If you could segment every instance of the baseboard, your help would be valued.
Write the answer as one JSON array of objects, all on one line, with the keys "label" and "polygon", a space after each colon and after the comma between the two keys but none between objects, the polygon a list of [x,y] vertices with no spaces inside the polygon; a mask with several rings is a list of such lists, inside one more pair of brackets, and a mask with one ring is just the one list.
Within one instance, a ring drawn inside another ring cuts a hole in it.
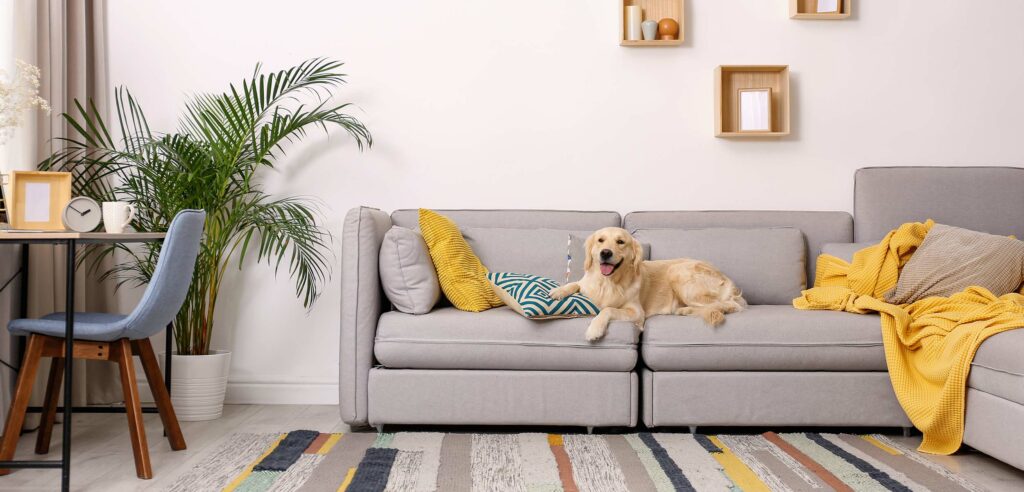
[{"label": "baseboard", "polygon": [[[292,404],[315,405],[337,405],[339,396],[337,382],[332,381],[288,380],[279,380],[230,378],[228,384],[225,402],[232,404]],[[140,395],[144,402],[151,402],[152,398],[148,384],[143,380],[139,380]]]}]

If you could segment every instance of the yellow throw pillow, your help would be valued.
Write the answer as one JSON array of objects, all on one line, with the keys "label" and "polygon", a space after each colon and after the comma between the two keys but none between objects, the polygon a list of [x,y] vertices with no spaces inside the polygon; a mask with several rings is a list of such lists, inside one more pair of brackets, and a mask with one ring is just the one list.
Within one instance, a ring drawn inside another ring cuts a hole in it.
[{"label": "yellow throw pillow", "polygon": [[494,292],[487,278],[488,271],[473,252],[455,223],[448,218],[430,210],[419,209],[419,221],[421,232],[438,275],[438,279],[443,292],[456,308],[464,311],[477,312],[504,305]]}]

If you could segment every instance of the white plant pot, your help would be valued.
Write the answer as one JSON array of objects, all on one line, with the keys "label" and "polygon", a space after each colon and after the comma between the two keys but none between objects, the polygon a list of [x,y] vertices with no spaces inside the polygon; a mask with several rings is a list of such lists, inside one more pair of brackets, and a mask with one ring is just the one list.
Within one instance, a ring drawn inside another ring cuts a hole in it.
[{"label": "white plant pot", "polygon": [[[172,354],[171,400],[178,419],[182,421],[201,421],[221,418],[225,397],[231,356],[231,352],[215,350],[208,355],[188,356]],[[165,375],[164,358],[161,354],[158,361]]]}]

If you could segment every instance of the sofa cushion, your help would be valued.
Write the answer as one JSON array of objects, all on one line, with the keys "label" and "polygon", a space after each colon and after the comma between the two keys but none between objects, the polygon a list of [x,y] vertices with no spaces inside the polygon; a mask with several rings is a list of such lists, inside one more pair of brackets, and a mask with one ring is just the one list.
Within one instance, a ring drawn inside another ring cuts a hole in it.
[{"label": "sofa cushion", "polygon": [[423,237],[418,233],[410,229],[394,226],[385,235],[380,249],[378,265],[382,288],[396,310],[412,314],[423,314],[429,312],[437,302],[441,292],[437,274]]},{"label": "sofa cushion", "polygon": [[947,297],[960,292],[971,286],[982,286],[997,296],[1017,291],[1021,284],[1024,267],[1024,242],[1010,237],[994,235],[941,224],[934,224],[910,259],[900,271],[897,285],[886,293],[885,301],[894,304],[903,304],[934,296]]},{"label": "sofa cushion", "polygon": [[496,295],[509,307],[524,317],[537,320],[547,319],[587,317],[597,316],[599,309],[590,299],[577,292],[559,300],[551,299],[549,292],[559,287],[558,283],[551,279],[534,275],[504,272],[490,272],[487,276]]},{"label": "sofa cushion", "polygon": [[[481,210],[465,209],[461,210],[445,209],[434,210],[450,218],[464,228],[483,228],[496,227],[522,229],[535,229],[539,228],[592,231],[605,227],[619,227],[623,221],[617,212],[599,211],[528,210]],[[393,212],[391,218],[395,225],[415,229],[418,225],[418,209],[401,209]]]},{"label": "sofa cushion", "polygon": [[1024,169],[1008,167],[876,167],[860,169],[855,174],[854,212],[855,220],[855,241],[879,241],[891,230],[904,223],[932,219],[936,222],[998,235],[1024,237],[1024,225],[1020,211],[1024,209]]},{"label": "sofa cushion", "polygon": [[449,218],[426,209],[420,209],[420,229],[437,272],[440,286],[446,297],[456,308],[466,311],[477,312],[504,305],[502,301],[495,295],[486,276],[487,270],[475,254],[454,222]]},{"label": "sofa cushion", "polygon": [[[855,253],[863,249],[878,244],[871,242],[863,242],[861,243],[827,243],[821,246],[820,254],[827,254],[838,258],[852,264],[852,259]],[[812,260],[816,261],[816,257]]]},{"label": "sofa cushion", "polygon": [[[536,275],[553,279],[561,283],[565,280],[566,259],[570,238],[586,237],[590,232],[556,229],[475,228],[474,228],[463,228],[462,232],[470,246],[490,272],[513,272]],[[582,277],[582,258],[573,265],[573,282]],[[577,248],[582,252],[582,245]],[[573,245],[574,251],[577,246]]]},{"label": "sofa cushion", "polygon": [[450,308],[441,308],[424,315],[413,315],[397,312],[383,313],[378,324],[374,352],[379,363],[388,368],[425,369],[560,370],[587,371],[630,371],[636,366],[638,333],[630,322],[611,322],[607,335],[597,343],[588,343],[583,336],[592,318],[582,318],[535,321],[522,317],[507,306],[479,313],[469,313]]},{"label": "sofa cushion", "polygon": [[709,327],[697,316],[656,316],[647,320],[642,339],[642,353],[645,364],[654,371],[886,371],[879,315],[860,315],[842,312],[798,310],[790,306],[753,305],[743,311],[727,315],[725,323],[718,327]]},{"label": "sofa cushion", "polygon": [[970,387],[1019,404],[1024,405],[1024,345],[1024,329],[1016,329],[992,336],[983,343],[978,350],[972,363],[971,370],[968,381]]},{"label": "sofa cushion", "polygon": [[[629,230],[661,228],[701,228],[718,227],[741,228],[790,227],[798,229],[803,233],[806,241],[806,251],[815,255],[825,243],[853,242],[853,218],[849,213],[843,212],[815,211],[641,211],[627,214],[623,220],[623,227]],[[816,261],[807,261],[807,279],[814,279]]]},{"label": "sofa cushion", "polygon": [[721,228],[695,229],[639,229],[633,235],[640,241],[651,244],[651,260],[690,258],[709,262],[732,279],[741,290],[748,304],[788,305],[806,286],[805,262],[806,252],[803,234],[798,229],[786,227],[743,229]]}]

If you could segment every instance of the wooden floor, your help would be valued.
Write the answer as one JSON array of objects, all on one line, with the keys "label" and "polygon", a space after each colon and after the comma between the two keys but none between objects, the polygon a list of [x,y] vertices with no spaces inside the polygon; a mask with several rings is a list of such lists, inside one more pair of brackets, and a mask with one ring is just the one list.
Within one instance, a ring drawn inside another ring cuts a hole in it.
[{"label": "wooden floor", "polygon": [[[136,479],[125,416],[116,414],[80,414],[74,416],[73,434],[72,489],[78,491],[125,491],[162,490],[177,477],[192,467],[223,438],[229,434],[241,432],[265,433],[305,429],[327,432],[348,432],[348,426],[341,422],[337,406],[277,405],[227,405],[222,418],[215,421],[181,423],[189,448],[184,451],[172,451],[161,435],[162,428],[157,414],[147,414],[145,418],[154,473],[152,481]],[[974,451],[966,451],[953,456],[939,456],[930,458],[992,491],[1024,490],[1024,472]],[[18,470],[7,476],[0,477],[0,491],[53,491],[59,487],[59,470]],[[21,437],[16,459],[38,459],[33,453],[35,432]],[[54,431],[52,450],[44,459],[59,459],[61,434],[59,424]],[[892,437],[914,447],[921,441],[919,437]]]}]

